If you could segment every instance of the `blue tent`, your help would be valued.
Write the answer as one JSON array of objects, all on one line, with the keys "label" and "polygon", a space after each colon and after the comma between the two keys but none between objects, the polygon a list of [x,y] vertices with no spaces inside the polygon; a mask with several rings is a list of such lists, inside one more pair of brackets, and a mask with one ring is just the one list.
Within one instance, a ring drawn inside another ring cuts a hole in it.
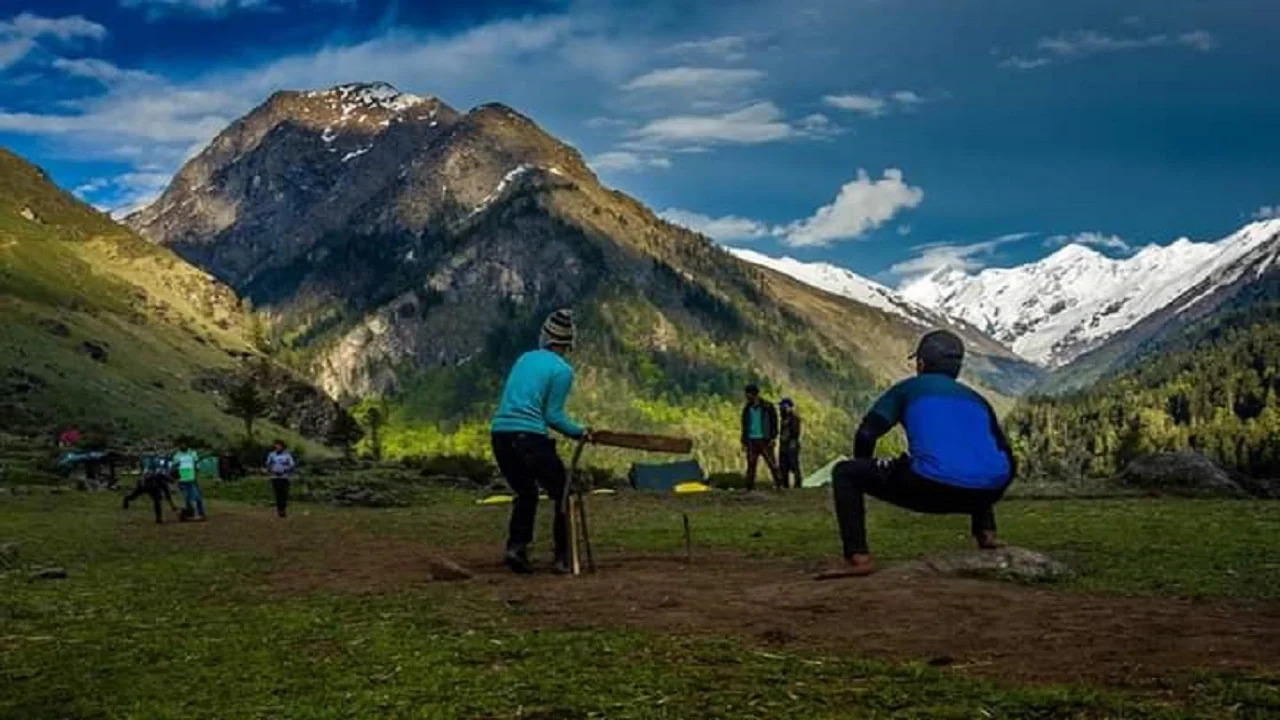
[{"label": "blue tent", "polygon": [[697,460],[691,459],[670,463],[654,464],[634,463],[628,475],[632,487],[636,489],[660,492],[670,492],[678,485],[688,482],[703,482],[705,475]]}]

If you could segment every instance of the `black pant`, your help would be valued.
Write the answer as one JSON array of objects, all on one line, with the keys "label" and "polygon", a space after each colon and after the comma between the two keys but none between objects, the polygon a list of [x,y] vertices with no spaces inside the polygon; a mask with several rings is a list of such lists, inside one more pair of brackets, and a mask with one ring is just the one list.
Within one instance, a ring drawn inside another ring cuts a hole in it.
[{"label": "black pant", "polygon": [[555,508],[553,538],[555,558],[563,560],[568,556],[568,531],[566,509],[561,499],[567,480],[565,466],[556,451],[556,443],[547,436],[525,433],[493,433],[491,437],[494,454],[499,468],[515,495],[509,527],[507,546],[508,550],[524,549],[532,540],[539,496],[539,486],[546,491]]},{"label": "black pant", "polygon": [[835,505],[845,557],[868,552],[865,517],[865,495],[869,494],[878,499],[906,509],[928,514],[968,514],[971,518],[971,532],[976,537],[984,532],[996,530],[993,506],[1003,495],[1005,489],[989,490],[967,489],[944,484],[919,476],[911,470],[909,460],[904,457],[897,460],[858,459],[840,463],[833,470],[833,485]]},{"label": "black pant", "polygon": [[152,500],[156,522],[161,524],[163,520],[161,502],[162,498],[172,504],[172,497],[166,480],[162,477],[150,476],[140,481],[131,494],[125,498],[125,505],[145,495],[149,495]]},{"label": "black pant", "polygon": [[775,456],[775,450],[773,441],[767,440],[753,440],[746,440],[747,467],[745,479],[747,490],[754,490],[758,463],[762,457],[771,473],[775,486],[780,486],[781,482],[778,465]]},{"label": "black pant", "polygon": [[291,483],[290,478],[283,476],[274,476],[271,480],[277,513],[280,517],[284,517],[286,513],[286,509],[289,497],[290,485]]},{"label": "black pant", "polygon": [[[779,464],[779,470],[781,478],[779,485],[783,489],[790,487],[801,488],[803,479],[800,461],[800,448],[798,443],[790,445],[784,444],[780,447]],[[794,484],[791,484],[791,479],[794,475]]]}]

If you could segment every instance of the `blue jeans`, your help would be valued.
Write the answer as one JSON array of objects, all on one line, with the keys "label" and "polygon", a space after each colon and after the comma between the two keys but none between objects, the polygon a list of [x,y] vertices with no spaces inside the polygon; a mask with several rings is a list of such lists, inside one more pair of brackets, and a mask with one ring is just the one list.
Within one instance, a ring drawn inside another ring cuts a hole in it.
[{"label": "blue jeans", "polygon": [[205,514],[205,510],[201,491],[198,482],[194,481],[178,483],[184,499],[186,510],[193,511],[196,516],[203,517]]}]

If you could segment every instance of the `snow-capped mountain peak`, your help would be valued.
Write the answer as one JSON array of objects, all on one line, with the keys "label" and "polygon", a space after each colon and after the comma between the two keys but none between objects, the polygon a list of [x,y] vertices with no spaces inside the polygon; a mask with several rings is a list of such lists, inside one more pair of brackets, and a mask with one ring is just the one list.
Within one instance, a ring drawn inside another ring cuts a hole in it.
[{"label": "snow-capped mountain peak", "polygon": [[360,110],[379,109],[395,112],[400,112],[431,101],[431,99],[407,93],[403,93],[390,84],[383,82],[355,83],[341,85],[325,90],[309,92],[304,95],[310,98],[332,99],[339,103],[350,113]]},{"label": "snow-capped mountain peak", "polygon": [[973,325],[1003,343],[1028,360],[1050,366],[1061,366],[1169,305],[1265,243],[1280,242],[1280,219],[1253,223],[1217,242],[1198,242],[1183,238],[1167,245],[1148,245],[1126,259],[1111,258],[1083,245],[1069,245],[1040,260],[1017,267],[986,269],[974,275],[946,268],[905,284],[899,291],[908,300]]},{"label": "snow-capped mountain peak", "polygon": [[896,291],[844,268],[829,263],[801,261],[790,257],[774,257],[751,250],[731,247],[725,249],[734,256],[746,262],[768,268],[829,293],[847,298],[923,325],[935,325],[941,320],[936,314],[920,304],[906,300]]}]

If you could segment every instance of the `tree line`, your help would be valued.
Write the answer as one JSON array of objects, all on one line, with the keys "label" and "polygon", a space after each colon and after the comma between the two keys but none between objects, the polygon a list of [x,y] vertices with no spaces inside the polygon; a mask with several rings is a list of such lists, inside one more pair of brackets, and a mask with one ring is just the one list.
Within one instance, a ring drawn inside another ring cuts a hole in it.
[{"label": "tree line", "polygon": [[1136,458],[1154,452],[1194,450],[1209,456],[1229,469],[1257,477],[1280,478],[1280,304],[1264,304],[1193,326],[1169,341],[1145,350],[1141,361],[1085,391],[1062,397],[1033,397],[1021,404],[1006,421],[1010,438],[1026,475],[1052,479],[1113,476]]}]

